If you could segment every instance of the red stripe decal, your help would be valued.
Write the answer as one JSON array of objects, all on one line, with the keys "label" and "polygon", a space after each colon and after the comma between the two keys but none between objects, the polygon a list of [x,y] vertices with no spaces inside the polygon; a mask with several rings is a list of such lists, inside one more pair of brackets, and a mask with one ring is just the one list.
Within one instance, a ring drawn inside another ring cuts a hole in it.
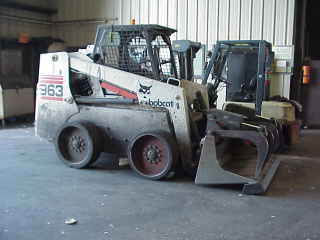
[{"label": "red stripe decal", "polygon": [[44,77],[40,77],[40,80],[54,80],[63,81],[63,78],[52,78]]},{"label": "red stripe decal", "polygon": [[63,98],[61,97],[55,97],[45,96],[41,96],[41,99],[46,100],[62,101],[63,101]]},{"label": "red stripe decal", "polygon": [[102,87],[108,90],[118,94],[124,97],[131,99],[138,99],[138,98],[136,94],[136,93],[129,92],[128,90],[125,90],[121,88],[114,85],[108,84],[110,83],[102,82],[101,84],[101,88]]},{"label": "red stripe decal", "polygon": [[43,79],[50,79],[59,80],[63,80],[63,76],[59,76],[49,75],[40,75],[40,78]]},{"label": "red stripe decal", "polygon": [[40,80],[52,80],[63,81],[63,79],[59,78],[46,78],[40,77]]},{"label": "red stripe decal", "polygon": [[59,75],[49,75],[41,74],[41,76],[46,77],[54,77],[63,78],[63,76]]},{"label": "red stripe decal", "polygon": [[63,81],[57,80],[42,80],[41,78],[40,82],[42,83],[53,84],[63,84]]}]

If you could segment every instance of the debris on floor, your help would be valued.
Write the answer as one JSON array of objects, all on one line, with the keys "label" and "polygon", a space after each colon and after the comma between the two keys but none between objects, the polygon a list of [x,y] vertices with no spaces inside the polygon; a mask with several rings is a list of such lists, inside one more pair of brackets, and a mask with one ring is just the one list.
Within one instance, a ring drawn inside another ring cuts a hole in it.
[{"label": "debris on floor", "polygon": [[77,223],[77,220],[73,218],[70,218],[65,220],[65,224],[69,225],[73,225]]},{"label": "debris on floor", "polygon": [[118,162],[119,167],[128,166],[129,164],[129,162],[127,158],[119,158],[119,164]]}]

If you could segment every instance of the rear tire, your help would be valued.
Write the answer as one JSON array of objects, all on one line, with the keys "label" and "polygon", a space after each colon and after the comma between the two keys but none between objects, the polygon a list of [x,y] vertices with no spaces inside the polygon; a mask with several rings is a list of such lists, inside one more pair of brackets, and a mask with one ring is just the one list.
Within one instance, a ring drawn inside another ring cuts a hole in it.
[{"label": "rear tire", "polygon": [[178,152],[177,145],[173,138],[169,134],[163,133],[143,133],[137,136],[131,143],[129,147],[128,157],[130,166],[135,172],[144,177],[153,180],[158,180],[166,178],[166,177],[171,178],[175,174],[175,170],[176,164],[178,160]]},{"label": "rear tire", "polygon": [[58,157],[68,166],[74,168],[80,169],[89,167],[89,165],[96,161],[99,156],[101,152],[101,148],[102,144],[101,140],[100,135],[97,128],[93,125],[89,123],[81,122],[77,122],[73,123],[67,123],[60,128],[55,139],[55,147]]}]

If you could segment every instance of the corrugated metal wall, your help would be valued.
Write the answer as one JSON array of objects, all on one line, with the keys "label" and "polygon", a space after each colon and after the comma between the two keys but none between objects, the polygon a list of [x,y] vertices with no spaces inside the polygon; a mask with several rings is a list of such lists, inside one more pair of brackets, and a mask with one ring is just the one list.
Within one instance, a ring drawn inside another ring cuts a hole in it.
[{"label": "corrugated metal wall", "polygon": [[276,45],[292,44],[294,12],[294,0],[120,0],[120,8],[118,12],[121,24],[128,24],[131,18],[135,18],[137,23],[157,23],[171,27],[178,30],[177,38],[182,39],[188,39],[202,42],[208,44],[212,44],[217,40],[260,39],[264,39],[271,42]]},{"label": "corrugated metal wall", "polygon": [[[13,38],[17,38],[20,33],[28,33],[32,37],[52,36],[52,30],[50,25],[30,23],[15,20],[11,20],[0,18],[0,37]],[[6,8],[0,8],[0,15],[2,14],[29,18],[33,18],[41,20],[46,20],[48,19],[47,15],[43,14],[36,13],[28,11],[17,10]],[[15,2],[25,3],[37,6],[46,7],[50,5],[48,0],[20,0]]]},{"label": "corrugated metal wall", "polygon": [[[206,44],[214,44],[216,40],[259,39],[264,39],[276,45],[292,45],[293,33],[294,7],[294,0],[90,0],[58,0],[57,3],[59,13],[56,20],[67,20],[101,18],[116,18],[120,19],[109,23],[129,24],[132,18],[136,19],[137,24],[153,23],[168,26],[177,29],[178,33],[174,37],[180,39],[188,39],[202,42]],[[94,39],[95,25],[89,24],[82,24],[78,26],[61,26],[57,29],[56,34],[62,37],[72,45],[80,45],[84,43],[88,43]]]},{"label": "corrugated metal wall", "polygon": [[[128,24],[133,17],[137,23],[155,23],[168,26],[177,29],[177,34],[173,36],[176,39],[187,39],[201,42],[211,46],[218,40],[255,40],[263,39],[268,41],[275,45],[293,45],[293,40],[294,6],[295,0],[120,0],[120,8],[118,12],[120,24]],[[290,89],[290,75],[274,75],[271,87],[271,91],[272,95],[280,95],[289,97]]]},{"label": "corrugated metal wall", "polygon": [[[97,18],[101,17],[108,18],[118,18],[118,20],[110,22],[116,24],[129,24],[131,19],[135,19],[137,24],[144,24],[148,23],[159,24],[175,28],[178,32],[173,37],[173,39],[188,39],[201,42],[210,46],[218,40],[264,39],[276,45],[291,45],[293,41],[294,4],[296,0],[90,0],[57,0],[57,5],[59,12],[56,20],[68,20]],[[76,46],[85,45],[94,41],[96,24],[78,24],[74,25],[62,25],[55,28],[55,35],[65,40],[69,45]],[[290,83],[290,76],[276,75],[272,85],[272,93],[289,97]]]}]

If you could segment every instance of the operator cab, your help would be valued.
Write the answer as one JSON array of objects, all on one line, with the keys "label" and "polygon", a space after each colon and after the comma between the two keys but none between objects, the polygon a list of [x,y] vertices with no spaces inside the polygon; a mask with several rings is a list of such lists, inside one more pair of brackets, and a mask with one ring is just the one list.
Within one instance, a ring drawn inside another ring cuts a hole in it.
[{"label": "operator cab", "polygon": [[167,82],[169,78],[177,78],[177,71],[171,45],[170,37],[176,30],[157,25],[147,24],[149,25],[102,25],[98,27],[93,54],[93,59],[96,63],[115,68],[124,71],[140,75],[163,82]]}]

